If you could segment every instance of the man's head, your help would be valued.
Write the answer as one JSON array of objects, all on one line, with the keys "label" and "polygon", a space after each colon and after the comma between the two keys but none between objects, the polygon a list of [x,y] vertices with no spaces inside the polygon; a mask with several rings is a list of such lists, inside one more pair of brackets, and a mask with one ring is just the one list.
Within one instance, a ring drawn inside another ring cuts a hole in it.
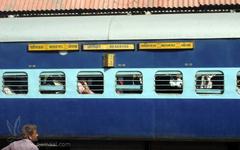
[{"label": "man's head", "polygon": [[38,139],[37,126],[33,124],[27,124],[23,126],[22,131],[24,138],[28,139],[32,141],[37,141]]}]

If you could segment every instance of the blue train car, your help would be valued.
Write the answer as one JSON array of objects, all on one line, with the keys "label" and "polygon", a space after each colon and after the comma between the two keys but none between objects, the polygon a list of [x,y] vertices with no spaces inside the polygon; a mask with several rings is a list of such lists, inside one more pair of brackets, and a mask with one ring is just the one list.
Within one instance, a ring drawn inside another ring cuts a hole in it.
[{"label": "blue train car", "polygon": [[20,126],[26,123],[34,123],[38,125],[42,137],[51,138],[85,138],[100,139],[104,138],[113,139],[145,139],[149,140],[166,139],[189,139],[193,140],[204,139],[222,140],[229,139],[240,140],[240,134],[240,97],[239,93],[240,83],[240,13],[234,13],[192,14],[121,16],[103,16],[67,17],[11,18],[0,18],[0,128],[0,138],[18,135]]}]

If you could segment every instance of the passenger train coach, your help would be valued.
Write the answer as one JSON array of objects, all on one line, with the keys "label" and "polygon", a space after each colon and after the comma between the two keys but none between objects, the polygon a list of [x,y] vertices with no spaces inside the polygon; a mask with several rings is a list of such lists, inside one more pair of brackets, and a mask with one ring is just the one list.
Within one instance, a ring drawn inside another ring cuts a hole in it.
[{"label": "passenger train coach", "polygon": [[48,17],[24,18],[0,18],[0,135],[2,139],[19,134],[19,127],[26,123],[34,123],[38,125],[41,137],[50,138],[67,138],[118,139],[145,139],[149,140],[168,139],[180,140],[185,139],[197,140],[204,139],[222,140],[227,139],[240,140],[240,134],[240,57],[240,13],[213,13],[211,14],[181,14],[159,15],[115,16]]}]

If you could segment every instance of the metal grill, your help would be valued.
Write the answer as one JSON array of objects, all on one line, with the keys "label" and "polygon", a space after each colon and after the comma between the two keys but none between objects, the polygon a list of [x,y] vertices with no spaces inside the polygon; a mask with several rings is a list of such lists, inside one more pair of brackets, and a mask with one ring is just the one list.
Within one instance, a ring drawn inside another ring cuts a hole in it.
[{"label": "metal grill", "polygon": [[[104,91],[104,77],[102,72],[79,72],[77,77],[78,81],[78,92],[81,94],[102,94]],[[81,92],[79,85],[81,85],[83,88]]]},{"label": "metal grill", "polygon": [[118,72],[116,75],[116,92],[119,94],[138,94],[142,93],[143,89],[143,83],[142,74],[139,72]]},{"label": "metal grill", "polygon": [[40,93],[45,94],[64,94],[66,90],[65,83],[65,74],[62,72],[44,72],[40,74]]},{"label": "metal grill", "polygon": [[165,71],[161,72],[157,72],[155,76],[155,89],[156,93],[160,93],[175,94],[181,94],[183,92],[183,88],[182,73],[178,71]]},{"label": "metal grill", "polygon": [[224,90],[224,74],[222,72],[218,71],[208,71],[210,72],[202,71],[198,71],[196,75],[195,85],[197,95],[198,94],[223,94]]},{"label": "metal grill", "polygon": [[6,95],[17,94],[27,94],[28,92],[28,78],[27,73],[21,72],[8,72],[3,74],[3,93],[8,94]]},{"label": "metal grill", "polygon": [[237,77],[236,86],[237,84],[237,92],[240,93],[240,72],[238,72]]}]

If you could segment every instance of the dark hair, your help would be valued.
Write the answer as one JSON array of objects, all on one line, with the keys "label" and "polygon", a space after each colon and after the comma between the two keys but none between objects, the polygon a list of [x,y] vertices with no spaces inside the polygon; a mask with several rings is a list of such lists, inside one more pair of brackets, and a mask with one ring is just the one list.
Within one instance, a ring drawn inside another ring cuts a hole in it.
[{"label": "dark hair", "polygon": [[23,138],[27,138],[32,135],[33,135],[34,131],[38,130],[37,129],[37,126],[33,124],[27,124],[23,126],[22,129]]}]

